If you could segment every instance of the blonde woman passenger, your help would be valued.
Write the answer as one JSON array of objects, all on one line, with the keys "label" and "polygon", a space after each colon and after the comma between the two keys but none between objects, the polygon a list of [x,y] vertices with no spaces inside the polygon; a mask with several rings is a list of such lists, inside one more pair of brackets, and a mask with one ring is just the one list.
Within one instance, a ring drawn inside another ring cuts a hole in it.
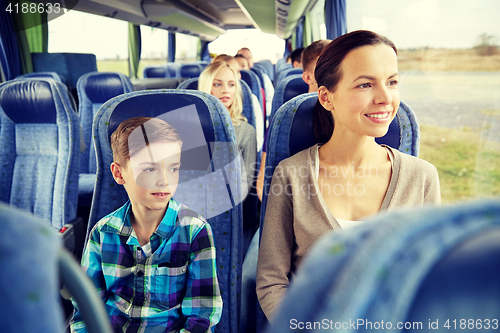
[{"label": "blonde woman passenger", "polygon": [[226,61],[216,61],[207,66],[200,76],[199,81],[198,90],[209,93],[219,99],[228,111],[231,117],[235,133],[237,143],[244,162],[248,190],[252,184],[254,176],[254,167],[256,160],[257,151],[256,132],[254,127],[248,123],[242,112],[242,95],[237,74]]},{"label": "blonde woman passenger", "polygon": [[358,225],[367,217],[382,211],[440,203],[440,190],[437,170],[432,164],[384,145],[377,144],[375,138],[384,136],[397,112],[399,105],[397,49],[390,40],[371,31],[355,31],[333,40],[323,51],[317,62],[314,74],[319,88],[314,121],[318,142],[322,142],[280,162],[274,173],[269,194],[259,253],[257,275],[257,295],[263,311],[271,321],[305,255],[319,238],[331,231],[338,231]]}]

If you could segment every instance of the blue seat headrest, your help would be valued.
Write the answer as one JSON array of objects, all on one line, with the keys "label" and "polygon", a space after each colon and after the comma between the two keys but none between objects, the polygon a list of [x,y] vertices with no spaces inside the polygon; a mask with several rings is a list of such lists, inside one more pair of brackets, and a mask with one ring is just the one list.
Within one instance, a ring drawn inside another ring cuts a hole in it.
[{"label": "blue seat headrest", "polygon": [[309,87],[307,83],[303,81],[302,77],[299,78],[295,79],[294,79],[289,82],[286,87],[284,91],[283,98],[283,104],[295,97],[302,94],[307,93],[309,89]]},{"label": "blue seat headrest", "polygon": [[299,152],[316,144],[316,141],[313,128],[313,111],[317,100],[316,96],[313,98],[309,98],[302,102],[297,111],[294,118],[290,132],[290,156],[292,156]]},{"label": "blue seat headrest", "polygon": [[376,138],[375,141],[379,144],[384,144],[388,146],[396,149],[400,146],[401,136],[399,123],[397,117],[395,117],[389,126],[388,131],[383,137]]},{"label": "blue seat headrest", "polygon": [[[121,102],[114,110],[109,120],[108,137],[110,140],[111,135],[123,121],[135,117],[139,114],[145,117],[156,117],[171,111],[194,104],[198,114],[199,119],[179,119],[179,123],[185,124],[182,126],[189,126],[189,122],[200,122],[207,142],[215,142],[215,137],[213,131],[212,121],[207,106],[203,100],[196,96],[191,95],[161,94],[159,95],[149,94],[131,97]],[[176,128],[175,124],[170,124]]]},{"label": "blue seat headrest", "polygon": [[146,76],[149,78],[165,78],[166,76],[166,69],[167,68],[158,66],[159,67],[150,67],[146,68]]},{"label": "blue seat headrest", "polygon": [[256,78],[252,76],[252,74],[256,76],[258,75],[253,72],[251,72],[247,70],[243,70],[239,73],[241,73],[241,77],[252,89],[253,84],[251,83],[253,83],[252,79],[255,79],[255,85],[257,80]]},{"label": "blue seat headrest", "polygon": [[431,269],[421,284],[408,316],[408,320],[417,320],[430,315],[438,319],[437,314],[446,315],[450,318],[477,318],[482,315],[486,318],[491,318],[498,314],[500,294],[500,285],[498,278],[500,271],[500,227],[496,226],[478,233],[461,242]]},{"label": "blue seat headrest", "polygon": [[119,76],[115,74],[105,74],[103,75],[91,76],[87,78],[87,83],[85,87],[85,92],[88,98],[94,103],[103,103],[112,98],[119,95],[123,94],[124,92],[123,86]]},{"label": "blue seat headrest", "polygon": [[187,65],[182,65],[180,72],[181,77],[186,77],[190,78],[197,77],[200,75],[201,71],[200,66],[196,64],[185,64]]},{"label": "blue seat headrest", "polygon": [[194,90],[198,90],[198,78],[192,78],[183,82],[185,82],[187,83],[182,85],[182,89]]},{"label": "blue seat headrest", "polygon": [[[15,123],[56,123],[56,107],[54,102],[51,88],[48,82],[40,80],[30,80],[28,81],[21,81],[15,82],[7,87],[1,92],[0,99],[1,107],[9,118]],[[29,113],[23,112],[19,112],[19,110],[30,110]]]}]

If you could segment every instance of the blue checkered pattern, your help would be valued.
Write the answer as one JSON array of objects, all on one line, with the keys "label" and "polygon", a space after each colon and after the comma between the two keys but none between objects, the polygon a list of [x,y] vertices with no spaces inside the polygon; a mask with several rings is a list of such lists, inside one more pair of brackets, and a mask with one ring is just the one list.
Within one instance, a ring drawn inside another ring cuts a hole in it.
[{"label": "blue checkered pattern", "polygon": [[[168,331],[183,328],[190,332],[213,332],[213,326],[219,322],[222,309],[222,302],[217,282],[214,245],[211,227],[202,217],[185,206],[170,199],[165,215],[149,241],[151,255],[146,255],[140,245],[130,221],[131,205],[128,201],[124,206],[100,220],[94,227],[82,258],[82,266],[100,293],[115,331]],[[85,327],[78,305],[74,303],[77,310],[73,318],[72,331],[83,332]]]}]

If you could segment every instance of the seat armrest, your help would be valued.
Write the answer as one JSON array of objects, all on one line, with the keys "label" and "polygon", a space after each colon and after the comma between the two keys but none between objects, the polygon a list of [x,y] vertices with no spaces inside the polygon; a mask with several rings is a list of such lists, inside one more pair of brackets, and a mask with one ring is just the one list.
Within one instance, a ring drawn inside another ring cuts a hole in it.
[{"label": "seat armrest", "polygon": [[83,245],[85,237],[85,231],[83,225],[83,220],[81,217],[77,217],[70,221],[62,227],[59,231],[63,241],[64,247],[70,252],[79,260],[81,257],[83,250]]}]

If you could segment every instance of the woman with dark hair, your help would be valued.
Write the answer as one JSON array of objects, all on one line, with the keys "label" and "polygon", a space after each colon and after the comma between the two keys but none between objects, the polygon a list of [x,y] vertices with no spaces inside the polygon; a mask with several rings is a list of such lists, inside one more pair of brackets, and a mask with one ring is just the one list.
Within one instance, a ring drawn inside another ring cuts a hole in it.
[{"label": "woman with dark hair", "polygon": [[257,277],[257,294],[264,313],[271,319],[286,291],[290,280],[300,265],[302,259],[317,240],[329,231],[337,231],[359,225],[363,219],[380,211],[385,211],[406,207],[440,203],[440,192],[437,170],[432,164],[375,142],[375,138],[384,136],[399,107],[397,49],[390,40],[371,31],[355,31],[337,38],[326,47],[318,60],[314,73],[319,88],[315,119],[315,131],[321,143],[303,151],[281,162],[275,170],[269,194],[259,253]]}]

